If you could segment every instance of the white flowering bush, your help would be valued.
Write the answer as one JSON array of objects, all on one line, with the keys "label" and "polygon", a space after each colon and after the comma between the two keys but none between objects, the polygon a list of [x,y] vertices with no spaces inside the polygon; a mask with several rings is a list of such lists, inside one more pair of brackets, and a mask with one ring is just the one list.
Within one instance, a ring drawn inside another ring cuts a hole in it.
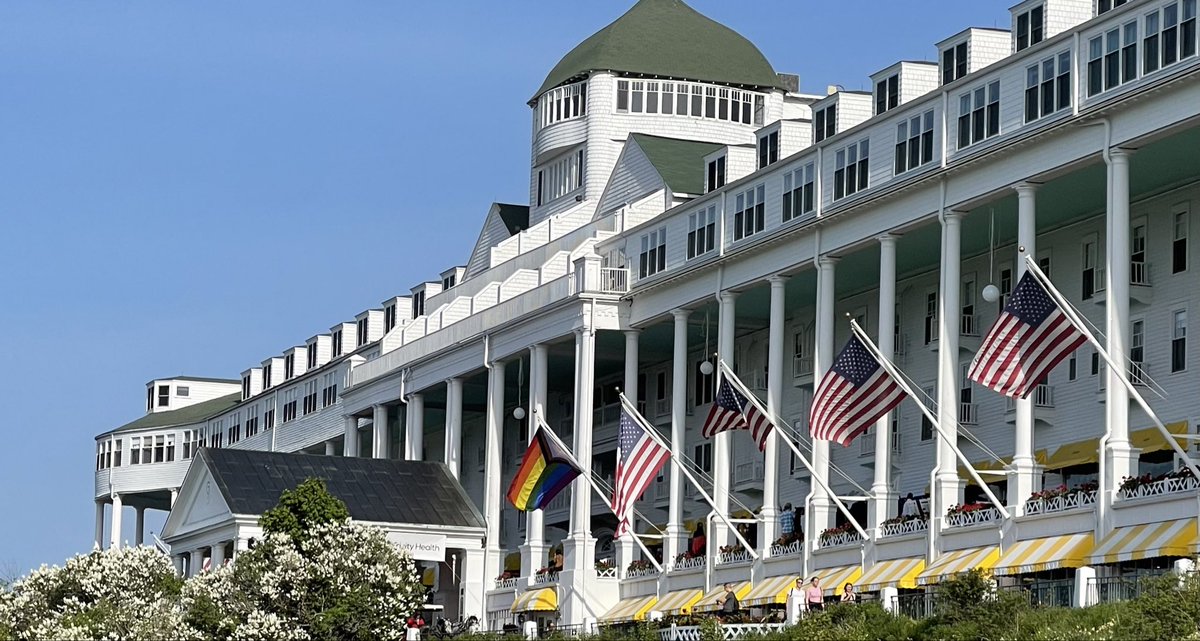
[{"label": "white flowering bush", "polygon": [[27,639],[198,639],[200,634],[185,624],[179,598],[181,585],[167,556],[152,548],[136,547],[92,552],[69,559],[64,566],[42,567],[12,585],[10,590],[0,593],[0,638]]}]

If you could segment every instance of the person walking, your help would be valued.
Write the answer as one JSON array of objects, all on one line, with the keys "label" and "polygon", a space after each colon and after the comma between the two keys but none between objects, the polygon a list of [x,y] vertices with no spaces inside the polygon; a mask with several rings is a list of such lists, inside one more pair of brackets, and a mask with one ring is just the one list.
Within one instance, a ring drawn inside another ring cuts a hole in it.
[{"label": "person walking", "polygon": [[818,577],[814,576],[811,580],[809,586],[806,590],[806,606],[809,611],[818,611],[824,609],[824,599],[823,590],[820,585]]},{"label": "person walking", "polygon": [[847,582],[844,587],[842,595],[840,599],[841,603],[857,603],[858,595],[855,591],[853,583]]},{"label": "person walking", "polygon": [[800,619],[804,608],[805,598],[805,591],[803,577],[797,577],[791,589],[789,589],[785,605],[785,622],[790,625],[796,624]]},{"label": "person walking", "polygon": [[723,585],[724,593],[718,601],[720,607],[721,617],[722,621],[728,621],[729,618],[737,614],[740,609],[740,604],[733,587],[733,583],[726,583]]}]

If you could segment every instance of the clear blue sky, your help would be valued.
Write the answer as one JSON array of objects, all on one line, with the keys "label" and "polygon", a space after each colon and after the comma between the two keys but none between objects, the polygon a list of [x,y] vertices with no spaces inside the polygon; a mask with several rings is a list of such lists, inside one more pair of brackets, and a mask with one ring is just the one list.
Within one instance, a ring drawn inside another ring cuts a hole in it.
[{"label": "clear blue sky", "polygon": [[[93,535],[93,436],[141,415],[146,380],[179,374],[235,378],[246,368],[465,260],[491,201],[527,201],[530,114],[526,102],[561,54],[621,14],[633,0],[444,2],[326,2],[267,0],[251,2],[107,2],[8,0],[0,4],[0,320],[1,481],[0,571],[22,571],[88,549]],[[1007,26],[1009,2],[843,0],[838,2],[692,0],[692,6],[755,41],[778,71],[799,74],[803,91],[822,92],[827,84],[866,90],[868,75],[900,59],[935,59],[934,43],[969,26]]]}]

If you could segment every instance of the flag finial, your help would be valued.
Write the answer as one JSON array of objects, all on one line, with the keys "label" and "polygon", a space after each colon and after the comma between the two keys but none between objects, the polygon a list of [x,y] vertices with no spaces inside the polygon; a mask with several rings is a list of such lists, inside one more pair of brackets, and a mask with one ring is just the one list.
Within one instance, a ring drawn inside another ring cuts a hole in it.
[{"label": "flag finial", "polygon": [[1026,253],[1026,249],[1025,246],[1021,245],[1019,246],[1018,247],[1018,251],[1021,255],[1022,254]]}]

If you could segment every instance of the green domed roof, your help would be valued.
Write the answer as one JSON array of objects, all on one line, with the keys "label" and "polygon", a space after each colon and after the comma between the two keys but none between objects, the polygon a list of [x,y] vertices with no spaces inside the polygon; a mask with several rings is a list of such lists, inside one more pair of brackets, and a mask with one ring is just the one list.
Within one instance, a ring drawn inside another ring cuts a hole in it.
[{"label": "green domed roof", "polygon": [[548,90],[591,71],[608,70],[653,76],[759,87],[780,87],[780,82],[772,66],[752,43],[734,31],[700,14],[680,0],[641,0],[614,22],[585,40],[562,58],[548,75],[531,102]]}]

